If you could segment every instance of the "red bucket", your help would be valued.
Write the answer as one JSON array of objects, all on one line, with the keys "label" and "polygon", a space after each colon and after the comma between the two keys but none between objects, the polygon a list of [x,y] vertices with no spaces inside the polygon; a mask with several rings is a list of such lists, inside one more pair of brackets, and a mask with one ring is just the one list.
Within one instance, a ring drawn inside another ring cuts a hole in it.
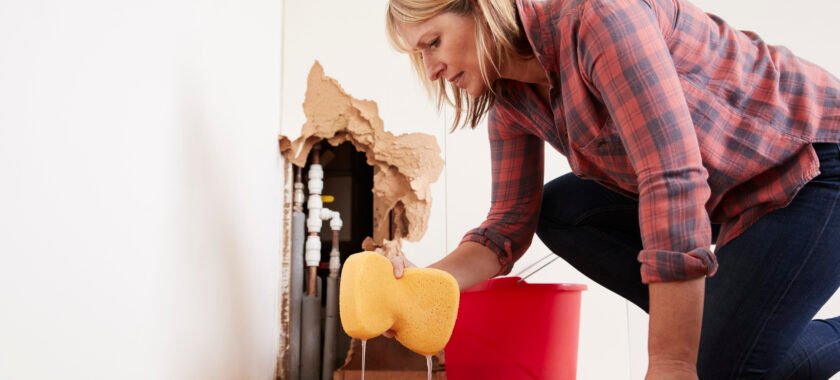
[{"label": "red bucket", "polygon": [[530,284],[524,282],[517,283],[520,277],[505,277],[488,280],[461,293],[458,315],[452,336],[445,350],[447,379],[453,380],[494,379],[554,379],[571,380],[576,378],[581,293],[587,286],[580,284]]}]

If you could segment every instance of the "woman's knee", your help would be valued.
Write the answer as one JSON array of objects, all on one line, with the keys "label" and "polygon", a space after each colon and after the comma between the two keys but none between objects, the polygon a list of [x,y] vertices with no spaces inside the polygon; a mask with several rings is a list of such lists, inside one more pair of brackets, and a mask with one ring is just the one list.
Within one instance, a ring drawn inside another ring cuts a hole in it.
[{"label": "woman's knee", "polygon": [[638,230],[637,201],[614,192],[593,181],[581,179],[570,173],[554,179],[544,186],[542,202],[537,232],[540,237],[549,232],[581,225],[605,226],[623,229]]},{"label": "woman's knee", "polygon": [[545,227],[549,225],[554,225],[569,226],[574,225],[575,220],[582,211],[581,207],[584,202],[586,189],[592,184],[587,181],[582,180],[571,173],[558,177],[544,185],[539,225]]}]

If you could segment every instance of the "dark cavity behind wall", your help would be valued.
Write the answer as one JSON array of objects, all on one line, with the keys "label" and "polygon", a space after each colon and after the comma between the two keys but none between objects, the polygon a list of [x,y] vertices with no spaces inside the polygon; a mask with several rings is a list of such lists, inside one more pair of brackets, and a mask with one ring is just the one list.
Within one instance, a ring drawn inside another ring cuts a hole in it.
[{"label": "dark cavity behind wall", "polygon": [[[342,266],[349,255],[362,251],[362,243],[365,238],[373,235],[373,168],[367,164],[365,154],[357,151],[351,143],[347,142],[335,147],[321,141],[321,162],[324,172],[324,188],[321,194],[335,196],[334,203],[324,203],[324,207],[334,211],[339,211],[344,225],[340,237],[339,244]],[[320,268],[317,272],[322,281],[329,275],[328,263],[332,243],[331,239],[332,233],[327,220],[322,225],[321,237],[322,243]],[[340,327],[337,342],[336,369],[343,364],[350,345],[350,339]],[[322,295],[322,300],[326,300],[326,288]],[[308,174],[309,164],[304,169],[304,174]],[[304,175],[304,185],[309,180]]]}]

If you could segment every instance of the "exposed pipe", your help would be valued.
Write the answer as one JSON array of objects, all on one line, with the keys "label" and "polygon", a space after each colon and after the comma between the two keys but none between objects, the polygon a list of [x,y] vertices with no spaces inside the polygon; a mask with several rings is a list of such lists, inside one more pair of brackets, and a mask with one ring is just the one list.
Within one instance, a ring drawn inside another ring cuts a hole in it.
[{"label": "exposed pipe", "polygon": [[313,296],[316,294],[317,280],[317,268],[319,264],[321,253],[320,231],[322,224],[320,213],[323,206],[321,195],[323,188],[323,169],[320,163],[320,144],[313,145],[312,158],[312,164],[310,165],[308,186],[309,192],[309,198],[307,204],[309,215],[307,219],[308,235],[306,242],[306,251],[305,258],[308,269],[309,275],[307,290],[308,295]]},{"label": "exposed pipe", "polygon": [[[319,379],[321,365],[320,361],[321,333],[321,326],[320,319],[322,311],[320,298],[320,295],[312,296],[304,294],[303,299],[302,318],[300,376],[301,380],[314,379]],[[320,290],[320,286],[317,286],[316,291]]]},{"label": "exposed pipe", "polygon": [[[338,309],[338,277],[340,266],[339,236],[343,223],[339,213],[323,207],[322,193],[323,189],[323,168],[320,164],[320,145],[316,144],[312,152],[312,161],[308,175],[308,185],[309,195],[307,206],[309,214],[306,220],[308,235],[305,242],[305,263],[308,270],[306,293],[303,297],[304,313],[302,325],[303,332],[300,379],[316,379],[320,377],[324,380],[330,380],[335,367]],[[321,245],[320,232],[324,221],[329,221],[332,232],[332,247],[329,264],[330,271],[327,281],[326,315],[324,319],[324,342],[321,347],[321,329],[320,323],[321,311],[320,303],[321,283],[316,275],[321,257]],[[320,355],[319,347],[323,348],[323,356]],[[321,359],[320,367],[317,363]]]},{"label": "exposed pipe", "polygon": [[330,380],[335,369],[336,365],[336,346],[338,314],[338,281],[340,265],[339,238],[341,228],[343,224],[339,213],[323,208],[320,215],[322,220],[329,220],[332,233],[332,249],[330,253],[329,270],[329,275],[327,279],[326,315],[324,324],[324,346],[322,368],[322,380]]},{"label": "exposed pipe", "polygon": [[323,188],[323,170],[320,164],[320,144],[315,144],[312,151],[312,161],[308,175],[309,198],[307,204],[309,215],[307,219],[308,236],[305,243],[305,262],[308,269],[308,275],[306,293],[303,297],[302,336],[301,347],[301,379],[319,379],[321,366],[320,360],[321,332],[321,309],[319,285],[317,270],[320,259],[321,244],[319,235],[322,225],[320,214],[322,207],[321,192]]},{"label": "exposed pipe", "polygon": [[290,285],[291,303],[290,308],[291,316],[290,349],[290,380],[300,380],[301,333],[301,315],[304,278],[304,252],[305,228],[305,215],[303,211],[303,203],[305,199],[302,180],[302,168],[295,168],[296,172],[294,187],[293,210],[291,233],[292,241]]}]

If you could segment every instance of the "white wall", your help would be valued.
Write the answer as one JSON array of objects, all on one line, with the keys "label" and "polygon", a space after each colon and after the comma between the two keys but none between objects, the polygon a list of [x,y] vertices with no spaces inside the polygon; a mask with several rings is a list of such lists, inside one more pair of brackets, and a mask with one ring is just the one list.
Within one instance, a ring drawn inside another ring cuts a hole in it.
[{"label": "white wall", "polygon": [[[435,115],[404,58],[389,49],[383,31],[384,0],[362,2],[235,0],[76,1],[43,0],[0,4],[0,176],[0,378],[238,379],[271,377],[278,343],[278,295],[282,177],[275,139],[279,124],[292,138],[303,122],[301,108],[307,70],[315,58],[353,95],[377,101],[388,130],[397,133],[422,131],[438,137],[448,168],[433,189],[435,202],[426,239],[406,247],[414,261],[425,266],[455,247],[464,231],[481,221],[490,198],[485,130],[448,133],[445,115]],[[584,299],[579,374],[582,379],[643,377],[646,317],[559,261],[532,279],[536,281],[584,282],[591,286]],[[833,1],[696,0],[698,4],[726,18],[737,27],[756,30],[771,42],[782,44],[840,74],[840,54],[833,47],[838,7]],[[548,160],[546,180],[568,171],[563,159],[555,155]],[[517,267],[522,267],[547,253],[538,241]],[[840,299],[835,298],[820,315],[840,314]]]},{"label": "white wall", "polygon": [[275,0],[154,0],[136,1],[76,0],[0,1],[0,229],[0,379],[271,379],[278,346],[278,296],[282,178],[276,142],[279,127],[281,3]]}]

